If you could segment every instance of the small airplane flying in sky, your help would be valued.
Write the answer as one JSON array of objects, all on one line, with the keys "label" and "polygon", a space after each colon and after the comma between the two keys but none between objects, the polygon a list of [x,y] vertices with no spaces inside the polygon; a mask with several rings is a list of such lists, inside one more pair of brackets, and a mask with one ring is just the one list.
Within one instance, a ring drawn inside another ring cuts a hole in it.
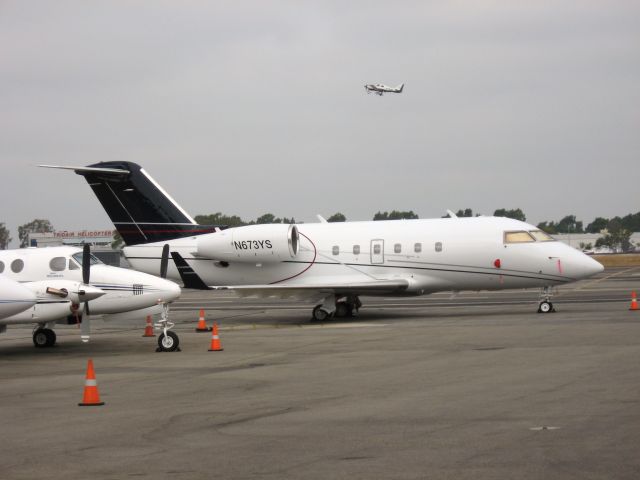
[{"label": "small airplane flying in sky", "polygon": [[331,316],[349,316],[361,306],[360,295],[409,296],[445,291],[514,289],[538,287],[544,289],[539,306],[539,312],[552,312],[551,287],[589,277],[603,270],[602,265],[575,249],[554,239],[534,226],[517,220],[498,217],[450,218],[329,223],[281,224],[265,224],[234,227],[198,225],[139,165],[129,162],[105,162],[85,167],[54,167],[73,170],[86,179],[127,245],[122,251],[132,267],[145,272],[156,272],[161,254],[169,247],[174,263],[168,267],[168,278],[182,278],[186,288],[227,289],[245,295],[303,299],[316,304],[311,316],[320,322]]},{"label": "small airplane flying in sky", "polygon": [[402,93],[404,87],[404,83],[403,83],[396,87],[392,87],[382,84],[369,84],[365,85],[365,89],[368,94],[372,92],[377,94],[381,96],[385,93]]},{"label": "small airplane flying in sky", "polygon": [[[56,323],[73,324],[80,323],[82,341],[88,341],[90,336],[90,316],[100,315],[106,320],[134,320],[143,318],[147,315],[161,314],[162,318],[158,325],[165,328],[158,345],[163,349],[170,350],[177,348],[178,339],[173,332],[168,332],[167,304],[180,296],[181,290],[176,283],[150,274],[106,265],[90,253],[88,245],[83,250],[68,246],[6,250],[0,251],[0,298],[0,306],[0,333],[6,331],[7,325],[20,324],[34,324],[38,326],[32,335],[35,347],[49,347],[55,345],[56,337],[53,327]],[[3,313],[6,306],[5,299],[13,300],[14,304],[24,301],[27,308],[15,309],[13,314]],[[164,260],[164,270],[168,260]]]}]

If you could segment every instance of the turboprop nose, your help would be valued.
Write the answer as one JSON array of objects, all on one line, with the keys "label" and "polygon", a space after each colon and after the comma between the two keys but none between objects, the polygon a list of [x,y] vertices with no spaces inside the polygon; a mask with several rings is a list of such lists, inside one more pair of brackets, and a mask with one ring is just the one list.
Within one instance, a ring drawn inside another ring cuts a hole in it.
[{"label": "turboprop nose", "polygon": [[181,293],[181,288],[174,282],[168,280],[162,279],[157,279],[158,282],[156,286],[158,290],[158,300],[164,303],[168,303],[180,297]]}]

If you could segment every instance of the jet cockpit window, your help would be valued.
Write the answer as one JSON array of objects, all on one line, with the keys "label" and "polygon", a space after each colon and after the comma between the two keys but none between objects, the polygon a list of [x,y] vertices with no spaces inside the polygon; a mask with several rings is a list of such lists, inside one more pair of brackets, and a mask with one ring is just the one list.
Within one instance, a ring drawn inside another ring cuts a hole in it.
[{"label": "jet cockpit window", "polygon": [[545,242],[554,241],[556,240],[545,232],[540,230],[536,230],[534,231],[530,231],[529,233],[534,237],[536,241]]},{"label": "jet cockpit window", "polygon": [[[83,260],[83,253],[81,252],[75,253],[77,254],[72,255],[73,259],[81,266],[82,266]],[[96,257],[92,254],[90,254],[90,265],[102,264],[102,262]]]},{"label": "jet cockpit window", "polygon": [[508,244],[511,243],[521,243],[534,242],[535,240],[532,235],[525,231],[511,231],[504,233],[504,243]]},{"label": "jet cockpit window", "polygon": [[64,271],[66,267],[66,258],[64,257],[55,257],[53,258],[52,258],[49,265],[52,272],[53,271]]}]

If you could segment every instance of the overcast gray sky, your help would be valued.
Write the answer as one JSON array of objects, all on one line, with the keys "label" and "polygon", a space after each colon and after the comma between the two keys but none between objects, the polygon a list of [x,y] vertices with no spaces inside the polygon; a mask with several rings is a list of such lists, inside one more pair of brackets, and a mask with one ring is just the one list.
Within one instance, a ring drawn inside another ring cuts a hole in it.
[{"label": "overcast gray sky", "polygon": [[[532,224],[574,213],[583,221],[640,211],[640,1],[530,1],[257,1],[0,1],[0,162],[2,170],[0,222],[6,222],[17,239],[17,226],[36,218],[49,218],[58,229],[111,227],[111,223],[83,179],[69,172],[37,170],[37,163],[81,165],[112,159],[139,162],[192,215],[219,211],[251,219],[268,212],[306,222],[341,211],[351,220],[367,220],[378,210],[413,210],[423,218],[441,216],[446,209],[470,208],[489,215],[497,208],[522,208]],[[401,95],[366,95],[364,83],[407,84]]]}]

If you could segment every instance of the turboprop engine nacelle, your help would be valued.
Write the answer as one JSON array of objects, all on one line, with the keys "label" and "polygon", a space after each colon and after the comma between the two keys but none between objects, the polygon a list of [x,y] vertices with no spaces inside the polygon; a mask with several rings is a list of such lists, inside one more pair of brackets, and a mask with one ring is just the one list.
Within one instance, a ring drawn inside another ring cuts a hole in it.
[{"label": "turboprop engine nacelle", "polygon": [[299,233],[296,225],[278,224],[263,224],[231,228],[198,237],[197,244],[197,255],[215,260],[230,262],[275,262],[295,258],[299,249]]}]

